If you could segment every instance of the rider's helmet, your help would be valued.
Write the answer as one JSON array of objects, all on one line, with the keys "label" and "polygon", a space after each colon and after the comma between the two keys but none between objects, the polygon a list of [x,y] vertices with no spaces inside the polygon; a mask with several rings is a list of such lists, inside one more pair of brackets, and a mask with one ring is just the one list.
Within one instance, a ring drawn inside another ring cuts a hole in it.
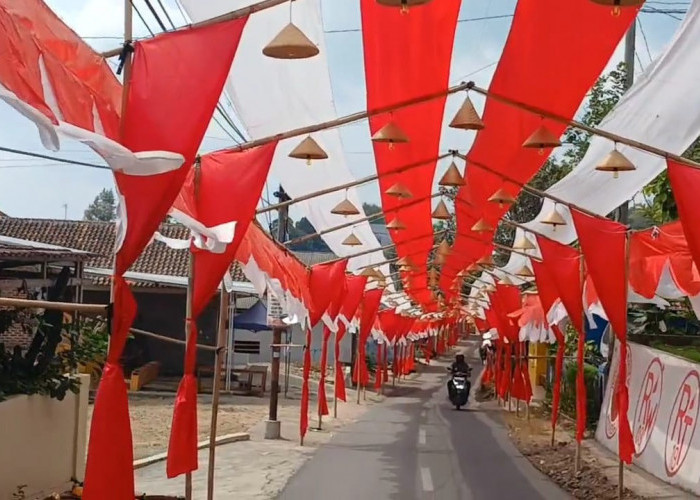
[{"label": "rider's helmet", "polygon": [[455,359],[457,363],[464,363],[465,361],[465,356],[462,354],[457,354]]}]

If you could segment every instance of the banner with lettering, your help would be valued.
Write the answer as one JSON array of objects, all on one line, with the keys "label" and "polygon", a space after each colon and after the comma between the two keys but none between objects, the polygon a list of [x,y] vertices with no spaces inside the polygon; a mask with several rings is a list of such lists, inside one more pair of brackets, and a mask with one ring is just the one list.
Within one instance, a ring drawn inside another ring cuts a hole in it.
[{"label": "banner with lettering", "polygon": [[[628,343],[628,383],[630,400],[628,416],[633,435],[635,448],[633,463],[661,479],[700,495],[700,431],[696,432],[700,407],[700,365],[646,346]],[[619,418],[614,395],[619,365],[619,351],[616,346],[595,438],[613,452],[617,453],[618,442]]]}]

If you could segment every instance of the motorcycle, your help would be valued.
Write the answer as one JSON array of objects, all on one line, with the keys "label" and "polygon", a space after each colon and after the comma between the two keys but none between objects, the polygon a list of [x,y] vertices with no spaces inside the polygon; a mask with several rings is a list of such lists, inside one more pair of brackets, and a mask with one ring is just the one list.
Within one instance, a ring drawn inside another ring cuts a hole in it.
[{"label": "motorcycle", "polygon": [[449,392],[449,398],[452,404],[455,406],[456,410],[460,410],[462,407],[467,405],[471,386],[470,378],[471,374],[471,368],[467,373],[461,372],[453,373],[450,383],[451,389]]}]

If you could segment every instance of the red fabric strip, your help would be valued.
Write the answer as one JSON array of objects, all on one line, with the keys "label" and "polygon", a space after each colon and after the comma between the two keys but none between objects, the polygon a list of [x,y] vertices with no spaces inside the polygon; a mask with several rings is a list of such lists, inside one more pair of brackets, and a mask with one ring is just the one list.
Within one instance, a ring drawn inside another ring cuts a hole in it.
[{"label": "red fabric strip", "polygon": [[340,322],[338,331],[335,336],[334,355],[335,368],[334,371],[334,389],[336,398],[342,401],[346,402],[346,395],[345,378],[343,370],[343,366],[340,360],[340,346],[343,338],[346,332],[346,328],[344,323]]},{"label": "red fabric strip", "polygon": [[552,414],[551,416],[552,428],[555,429],[559,414],[560,408],[561,386],[563,366],[564,356],[566,345],[565,339],[563,334],[557,325],[550,325],[557,339],[557,350],[555,364],[555,371],[552,401]]},{"label": "red fabric strip", "polygon": [[308,417],[309,395],[309,380],[311,364],[311,328],[306,329],[305,345],[303,359],[302,388],[300,415],[300,441],[303,445],[303,441],[308,429]]},{"label": "red fabric strip", "polygon": [[328,343],[330,339],[331,333],[330,329],[324,325],[320,369],[320,376],[318,388],[318,392],[317,411],[319,416],[323,416],[329,414],[325,384],[328,355]]}]

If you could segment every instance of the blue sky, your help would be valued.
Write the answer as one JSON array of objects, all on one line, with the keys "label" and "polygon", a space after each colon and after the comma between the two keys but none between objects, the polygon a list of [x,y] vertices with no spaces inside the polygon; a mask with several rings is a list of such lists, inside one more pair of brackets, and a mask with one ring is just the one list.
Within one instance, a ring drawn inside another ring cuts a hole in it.
[{"label": "blue sky", "polygon": [[[110,171],[65,165],[0,152],[0,211],[19,217],[62,218],[80,219],[85,208],[102,188],[114,186]],[[365,96],[361,33],[357,30],[360,26],[359,0],[322,0],[330,72],[337,110],[340,116],[365,109]],[[497,19],[459,22],[457,30],[450,82],[455,83],[472,78],[481,86],[488,85],[505,42],[512,17]],[[123,0],[45,0],[80,36],[105,38],[86,38],[97,50],[112,48],[118,44],[123,30]],[[637,72],[659,54],[671,38],[680,22],[666,15],[641,13],[641,29],[637,30]],[[0,146],[48,154],[53,154],[43,149],[34,126],[7,105],[0,102]],[[357,177],[371,174],[375,171],[367,123],[361,122],[341,129],[348,165]],[[516,0],[464,0],[459,19],[465,19],[512,14]],[[103,163],[94,153],[79,143],[64,141],[62,151],[55,156],[84,161]],[[212,124],[202,145],[202,152],[233,145],[232,141],[216,124]],[[448,129],[443,135],[441,149],[467,149],[473,137]],[[376,203],[380,197],[375,184],[359,188],[362,200]],[[177,25],[183,20],[173,0],[162,0]],[[134,0],[153,30],[157,26],[142,0]],[[464,96],[455,96],[448,100],[448,116],[457,109]],[[136,16],[135,35],[144,37],[148,33]],[[608,67],[612,67],[623,57],[621,45],[613,56]],[[277,185],[275,179],[270,178],[270,194]],[[480,108],[484,103],[474,96],[475,104]],[[656,8],[664,8],[662,3],[656,2]],[[292,211],[292,218],[300,217]]]}]

